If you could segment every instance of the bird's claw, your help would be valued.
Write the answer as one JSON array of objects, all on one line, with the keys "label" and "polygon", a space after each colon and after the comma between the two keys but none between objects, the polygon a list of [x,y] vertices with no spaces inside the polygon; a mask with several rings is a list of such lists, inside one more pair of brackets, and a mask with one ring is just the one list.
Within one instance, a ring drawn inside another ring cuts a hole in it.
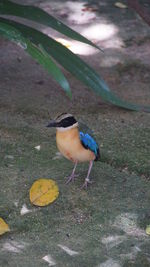
[{"label": "bird's claw", "polygon": [[79,176],[78,174],[71,174],[67,179],[65,184],[67,184],[71,182],[74,182],[75,178]]},{"label": "bird's claw", "polygon": [[83,185],[82,184],[81,189],[85,189],[83,188],[87,189],[88,185],[88,184],[92,184],[93,182],[88,179],[85,179],[85,181]]}]

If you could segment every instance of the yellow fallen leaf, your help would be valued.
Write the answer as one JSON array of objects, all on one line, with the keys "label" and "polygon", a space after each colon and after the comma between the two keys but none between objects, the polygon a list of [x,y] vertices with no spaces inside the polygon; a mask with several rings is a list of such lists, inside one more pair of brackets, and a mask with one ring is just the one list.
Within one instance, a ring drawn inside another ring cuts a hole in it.
[{"label": "yellow fallen leaf", "polygon": [[149,224],[146,228],[146,234],[149,235],[150,235],[150,226]]},{"label": "yellow fallen leaf", "polygon": [[49,179],[45,179],[43,178],[36,181],[35,181],[30,189],[30,200],[34,205],[41,206],[45,206],[52,202],[57,198],[59,194],[59,190],[57,185],[54,180]]},{"label": "yellow fallen leaf", "polygon": [[128,7],[124,4],[120,2],[116,2],[114,5],[119,8],[120,8],[124,9]]},{"label": "yellow fallen leaf", "polygon": [[5,224],[7,223],[1,218],[0,219],[0,235],[1,235],[5,233],[10,231],[10,229],[8,225],[9,224]]}]

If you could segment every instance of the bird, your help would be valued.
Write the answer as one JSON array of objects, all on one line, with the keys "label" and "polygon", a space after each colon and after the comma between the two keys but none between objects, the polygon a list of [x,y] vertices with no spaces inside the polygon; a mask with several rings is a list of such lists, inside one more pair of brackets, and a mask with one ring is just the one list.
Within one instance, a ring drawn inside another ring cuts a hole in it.
[{"label": "bird", "polygon": [[[68,184],[69,182],[74,181],[75,177],[76,177],[75,172],[78,163],[85,162],[89,162],[89,165],[88,172],[83,185],[82,188],[87,188],[88,184],[92,183],[89,177],[90,177],[91,170],[93,165],[93,162],[99,160],[100,158],[100,150],[98,145],[94,138],[88,132],[80,131],[78,122],[72,114],[66,113],[62,113],[53,120],[51,120],[47,126],[48,127],[55,127],[56,129],[56,142],[58,150],[60,151],[63,156],[74,163],[74,167],[72,172],[70,176],[68,178],[66,183]],[[87,129],[89,129],[88,126]]]}]

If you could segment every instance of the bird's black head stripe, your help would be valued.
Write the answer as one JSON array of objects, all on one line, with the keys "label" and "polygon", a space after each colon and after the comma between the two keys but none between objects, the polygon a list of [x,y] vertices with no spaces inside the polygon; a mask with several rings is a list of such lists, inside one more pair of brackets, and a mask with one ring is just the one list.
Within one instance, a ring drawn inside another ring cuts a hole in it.
[{"label": "bird's black head stripe", "polygon": [[71,126],[77,122],[75,118],[72,116],[68,117],[67,117],[63,119],[58,123],[58,127],[61,127],[66,128],[70,126]]}]

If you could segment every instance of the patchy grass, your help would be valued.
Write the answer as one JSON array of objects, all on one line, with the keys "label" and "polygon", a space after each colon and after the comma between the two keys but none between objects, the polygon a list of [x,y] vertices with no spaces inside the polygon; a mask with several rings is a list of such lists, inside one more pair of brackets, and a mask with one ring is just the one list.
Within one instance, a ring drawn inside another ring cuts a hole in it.
[{"label": "patchy grass", "polygon": [[120,170],[132,172],[141,175],[148,177],[150,176],[150,163],[148,147],[150,146],[150,138],[149,140],[150,133],[150,129],[145,127],[146,128],[139,129],[141,128],[128,128],[124,131],[120,130],[121,131],[115,130],[113,134],[107,133],[101,138],[103,138],[102,157],[102,161],[110,164],[115,167],[119,168]]}]

